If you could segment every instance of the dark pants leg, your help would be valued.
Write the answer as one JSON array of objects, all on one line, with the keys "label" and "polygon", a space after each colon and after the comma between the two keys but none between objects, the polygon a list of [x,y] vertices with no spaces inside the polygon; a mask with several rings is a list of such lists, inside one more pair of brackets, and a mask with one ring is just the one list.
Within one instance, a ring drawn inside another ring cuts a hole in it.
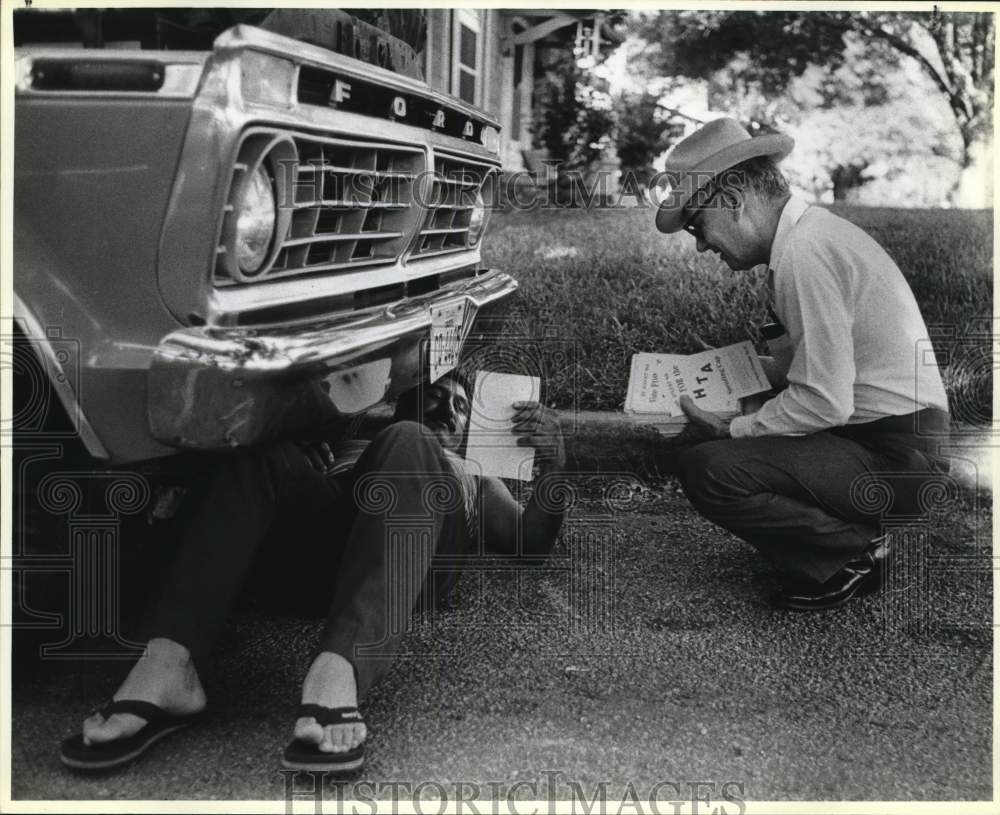
[{"label": "dark pants leg", "polygon": [[[256,557],[262,540],[281,513],[299,513],[295,529],[308,530],[310,539],[292,541],[297,557],[306,548],[318,553],[315,563],[330,561],[320,555],[346,537],[328,577],[334,598],[319,649],[336,653],[354,663],[360,698],[388,666],[430,571],[434,551],[456,553],[465,546],[463,485],[453,472],[439,443],[415,422],[393,423],[368,446],[347,482],[333,480],[317,472],[295,445],[287,444],[221,457],[202,502],[184,534],[182,545],[148,627],[148,637],[167,637],[186,646],[200,665],[215,642]],[[302,582],[316,584],[313,574]]]},{"label": "dark pants leg", "polygon": [[926,456],[906,444],[862,443],[827,431],[800,437],[773,437],[716,441],[698,445],[683,453],[679,462],[679,477],[690,502],[703,516],[746,540],[780,568],[824,582],[865,549],[878,531],[880,513],[859,496],[857,478],[874,475],[901,486],[896,512],[905,512],[904,503],[914,502],[916,482],[910,475],[936,472]]},{"label": "dark pants leg", "polygon": [[360,698],[389,667],[414,606],[428,585],[434,553],[460,552],[466,543],[463,480],[454,473],[439,443],[419,424],[402,421],[389,427],[369,446],[355,467],[354,498],[357,510],[344,549],[327,623],[321,639],[320,650],[339,654],[354,665]]},{"label": "dark pants leg", "polygon": [[351,516],[350,497],[341,484],[319,473],[295,445],[287,443],[205,459],[214,470],[192,516],[185,525],[180,547],[146,629],[148,638],[167,637],[190,649],[196,665],[202,664],[215,642],[248,575],[264,537],[279,514],[294,513],[297,517],[296,534],[310,537],[289,542],[289,548],[300,554],[304,550],[321,552],[336,544],[331,531],[349,522]]}]

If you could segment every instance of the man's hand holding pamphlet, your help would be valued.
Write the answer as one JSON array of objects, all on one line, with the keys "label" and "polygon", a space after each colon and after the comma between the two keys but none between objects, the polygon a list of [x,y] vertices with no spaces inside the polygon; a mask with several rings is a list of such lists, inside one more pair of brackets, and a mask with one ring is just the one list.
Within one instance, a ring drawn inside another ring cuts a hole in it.
[{"label": "man's hand holding pamphlet", "polygon": [[733,345],[686,355],[649,353],[638,353],[632,356],[630,376],[624,411],[639,421],[656,427],[663,435],[677,435],[689,421],[680,405],[681,397],[688,396],[696,407],[725,419],[739,415],[741,399],[769,390],[770,385],[752,343],[745,341]]}]

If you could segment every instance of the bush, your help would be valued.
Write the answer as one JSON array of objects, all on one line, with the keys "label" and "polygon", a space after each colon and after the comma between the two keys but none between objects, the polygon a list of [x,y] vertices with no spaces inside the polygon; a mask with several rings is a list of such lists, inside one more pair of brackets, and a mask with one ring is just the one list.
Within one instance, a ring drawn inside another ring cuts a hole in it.
[{"label": "bush", "polygon": [[667,123],[659,114],[659,102],[657,96],[648,92],[640,94],[625,94],[616,101],[617,118],[616,145],[622,172],[632,172],[639,181],[647,183],[655,173],[652,161],[668,147],[666,135]]}]

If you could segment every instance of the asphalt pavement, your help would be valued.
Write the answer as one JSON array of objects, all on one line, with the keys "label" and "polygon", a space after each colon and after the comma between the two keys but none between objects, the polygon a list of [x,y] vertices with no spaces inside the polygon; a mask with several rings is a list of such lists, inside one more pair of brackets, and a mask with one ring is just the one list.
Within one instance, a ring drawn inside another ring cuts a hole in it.
[{"label": "asphalt pavement", "polygon": [[[607,800],[613,812],[623,799],[699,800],[992,800],[992,554],[991,493],[966,489],[930,520],[897,529],[897,569],[883,593],[819,615],[776,611],[765,601],[777,578],[750,548],[697,517],[672,481],[626,461],[608,464],[578,479],[576,501],[557,549],[545,569],[471,568],[463,575],[454,605],[416,619],[391,672],[373,691],[363,709],[370,733],[367,765],[351,782],[318,786],[326,800],[418,797]],[[170,737],[126,769],[93,777],[70,772],[58,760],[58,743],[113,692],[128,664],[109,659],[39,661],[19,656],[14,666],[11,774],[14,800],[258,800],[314,800],[309,779],[280,772],[280,752],[290,737],[299,685],[322,624],[316,616],[284,615],[250,601],[233,619],[203,676],[211,716],[197,727]],[[586,462],[584,439],[577,443],[577,464]]]}]

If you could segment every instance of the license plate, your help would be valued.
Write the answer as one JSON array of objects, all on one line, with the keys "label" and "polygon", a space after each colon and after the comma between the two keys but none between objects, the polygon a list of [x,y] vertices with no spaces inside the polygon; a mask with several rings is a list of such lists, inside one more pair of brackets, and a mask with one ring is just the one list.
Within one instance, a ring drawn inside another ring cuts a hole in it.
[{"label": "license plate", "polygon": [[431,307],[430,376],[430,382],[436,381],[456,367],[464,337],[468,303],[465,299],[456,303]]}]

